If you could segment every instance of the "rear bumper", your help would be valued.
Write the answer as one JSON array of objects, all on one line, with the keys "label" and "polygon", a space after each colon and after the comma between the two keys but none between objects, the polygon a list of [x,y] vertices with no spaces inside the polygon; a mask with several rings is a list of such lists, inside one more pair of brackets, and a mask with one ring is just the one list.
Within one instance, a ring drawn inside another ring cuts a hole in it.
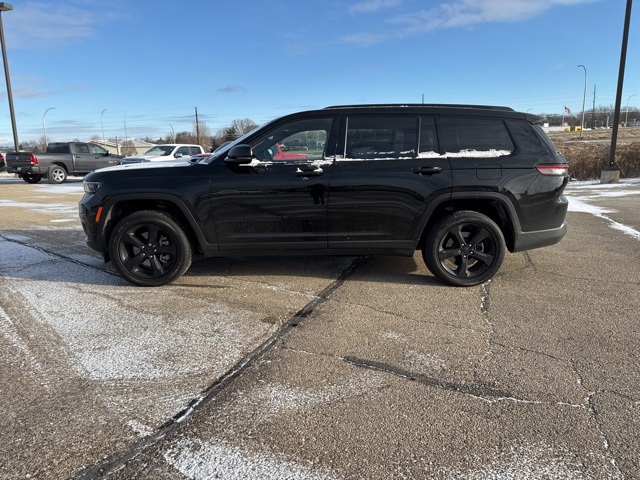
[{"label": "rear bumper", "polygon": [[25,175],[42,175],[39,167],[30,165],[26,166],[16,166],[6,165],[6,172],[16,174],[20,176]]},{"label": "rear bumper", "polygon": [[516,252],[544,247],[556,244],[562,240],[566,234],[568,229],[567,223],[563,222],[561,226],[556,228],[544,230],[527,232],[520,232],[516,235],[514,248],[513,248],[512,252]]}]

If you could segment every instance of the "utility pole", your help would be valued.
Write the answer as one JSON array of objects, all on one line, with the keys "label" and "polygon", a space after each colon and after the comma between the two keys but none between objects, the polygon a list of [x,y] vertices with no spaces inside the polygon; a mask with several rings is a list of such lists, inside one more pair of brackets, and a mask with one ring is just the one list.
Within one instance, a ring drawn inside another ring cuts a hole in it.
[{"label": "utility pole", "polygon": [[596,85],[594,84],[593,102],[592,117],[592,129],[594,129],[596,128],[595,121],[595,113],[596,93]]},{"label": "utility pole", "polygon": [[197,107],[195,107],[195,112],[196,126],[196,130],[197,144],[199,145],[201,144],[200,139],[200,135],[199,124]]},{"label": "utility pole", "polygon": [[624,78],[629,30],[632,5],[632,0],[627,0],[621,53],[620,65],[618,79],[618,84],[615,107],[613,129],[611,143],[609,163],[601,173],[601,183],[618,183],[620,176],[620,170],[615,162],[615,158],[618,130],[620,119],[620,111]]}]

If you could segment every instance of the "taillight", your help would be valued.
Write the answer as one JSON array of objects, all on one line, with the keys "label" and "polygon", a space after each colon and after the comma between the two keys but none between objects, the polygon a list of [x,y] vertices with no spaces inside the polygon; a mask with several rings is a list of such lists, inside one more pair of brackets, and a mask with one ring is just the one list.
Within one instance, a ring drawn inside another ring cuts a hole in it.
[{"label": "taillight", "polygon": [[30,155],[30,161],[31,165],[38,165],[39,163],[37,157],[34,155]]},{"label": "taillight", "polygon": [[544,175],[566,175],[568,172],[568,164],[540,164],[535,166],[538,172]]}]

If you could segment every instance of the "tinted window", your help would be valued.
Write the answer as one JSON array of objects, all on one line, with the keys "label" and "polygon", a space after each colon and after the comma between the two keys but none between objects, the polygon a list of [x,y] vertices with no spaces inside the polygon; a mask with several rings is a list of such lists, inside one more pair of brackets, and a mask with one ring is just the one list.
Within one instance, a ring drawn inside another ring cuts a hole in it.
[{"label": "tinted window", "polygon": [[76,153],[79,153],[86,154],[90,153],[88,145],[84,144],[76,144]]},{"label": "tinted window", "polygon": [[433,156],[439,156],[439,148],[435,123],[435,119],[432,117],[423,117],[421,121],[419,149],[419,156],[424,156],[428,157]]},{"label": "tinted window", "polygon": [[473,156],[494,157],[511,154],[514,150],[514,146],[508,131],[503,121],[497,120],[474,118],[455,118],[445,117],[440,120],[443,127],[443,137],[447,154],[452,157],[459,156]]},{"label": "tinted window", "polygon": [[539,125],[534,125],[524,121],[508,121],[507,124],[510,131],[519,150],[528,153],[538,154],[551,152],[557,152],[557,148]]},{"label": "tinted window", "polygon": [[69,144],[49,144],[46,151],[49,153],[70,153],[70,149]]},{"label": "tinted window", "polygon": [[281,125],[261,136],[251,142],[254,156],[262,162],[279,161],[298,161],[319,160],[324,158],[327,139],[332,125],[332,118],[298,120]]},{"label": "tinted window", "polygon": [[176,152],[176,154],[189,155],[189,148],[187,147],[179,147]]},{"label": "tinted window", "polygon": [[190,153],[192,155],[197,155],[201,153],[200,148],[193,146],[195,147],[189,147]]},{"label": "tinted window", "polygon": [[415,157],[417,150],[417,131],[418,123],[417,118],[413,117],[367,116],[369,117],[349,117],[348,122],[345,158],[388,158]]}]

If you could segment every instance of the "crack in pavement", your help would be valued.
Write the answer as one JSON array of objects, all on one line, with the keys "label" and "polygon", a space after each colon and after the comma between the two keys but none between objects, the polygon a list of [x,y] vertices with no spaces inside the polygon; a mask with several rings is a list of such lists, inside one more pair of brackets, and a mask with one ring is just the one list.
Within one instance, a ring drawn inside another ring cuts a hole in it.
[{"label": "crack in pavement", "polygon": [[[339,359],[355,366],[386,373],[425,385],[456,393],[460,393],[489,403],[493,403],[501,401],[510,401],[518,403],[533,404],[547,404],[547,402],[518,398],[509,395],[509,393],[485,384],[459,384],[442,380],[419,373],[413,372],[388,364],[371,360],[366,360],[351,356],[346,356]],[[570,404],[562,404],[560,405],[577,406]]]},{"label": "crack in pavement", "polygon": [[487,336],[486,340],[487,346],[487,352],[482,356],[481,362],[493,354],[493,341],[495,334],[495,327],[490,316],[491,305],[489,287],[491,280],[488,281],[480,285],[480,308],[483,320],[487,328]]},{"label": "crack in pavement", "polygon": [[130,462],[161,441],[182,423],[205,405],[211,402],[224,389],[228,387],[250,367],[258,362],[263,356],[267,352],[276,345],[278,341],[290,331],[301,324],[304,320],[312,314],[316,308],[327,300],[330,294],[340,287],[367,259],[367,257],[356,257],[341,273],[341,274],[289,320],[281,326],[278,330],[246,356],[239,360],[236,364],[202,392],[200,396],[194,399],[183,409],[162,425],[154,432],[138,440],[124,451],[116,452],[99,463],[82,469],[70,478],[80,480],[100,478],[122,469]]},{"label": "crack in pavement", "polygon": [[584,384],[584,379],[577,367],[573,358],[570,362],[573,371],[576,376],[578,384],[585,392],[587,396],[585,397],[586,408],[595,425],[598,435],[602,441],[605,452],[609,457],[611,465],[615,468],[620,478],[625,478],[610,447],[611,444],[598,418],[598,410],[596,406],[595,397],[602,392],[594,391],[589,391]]}]

